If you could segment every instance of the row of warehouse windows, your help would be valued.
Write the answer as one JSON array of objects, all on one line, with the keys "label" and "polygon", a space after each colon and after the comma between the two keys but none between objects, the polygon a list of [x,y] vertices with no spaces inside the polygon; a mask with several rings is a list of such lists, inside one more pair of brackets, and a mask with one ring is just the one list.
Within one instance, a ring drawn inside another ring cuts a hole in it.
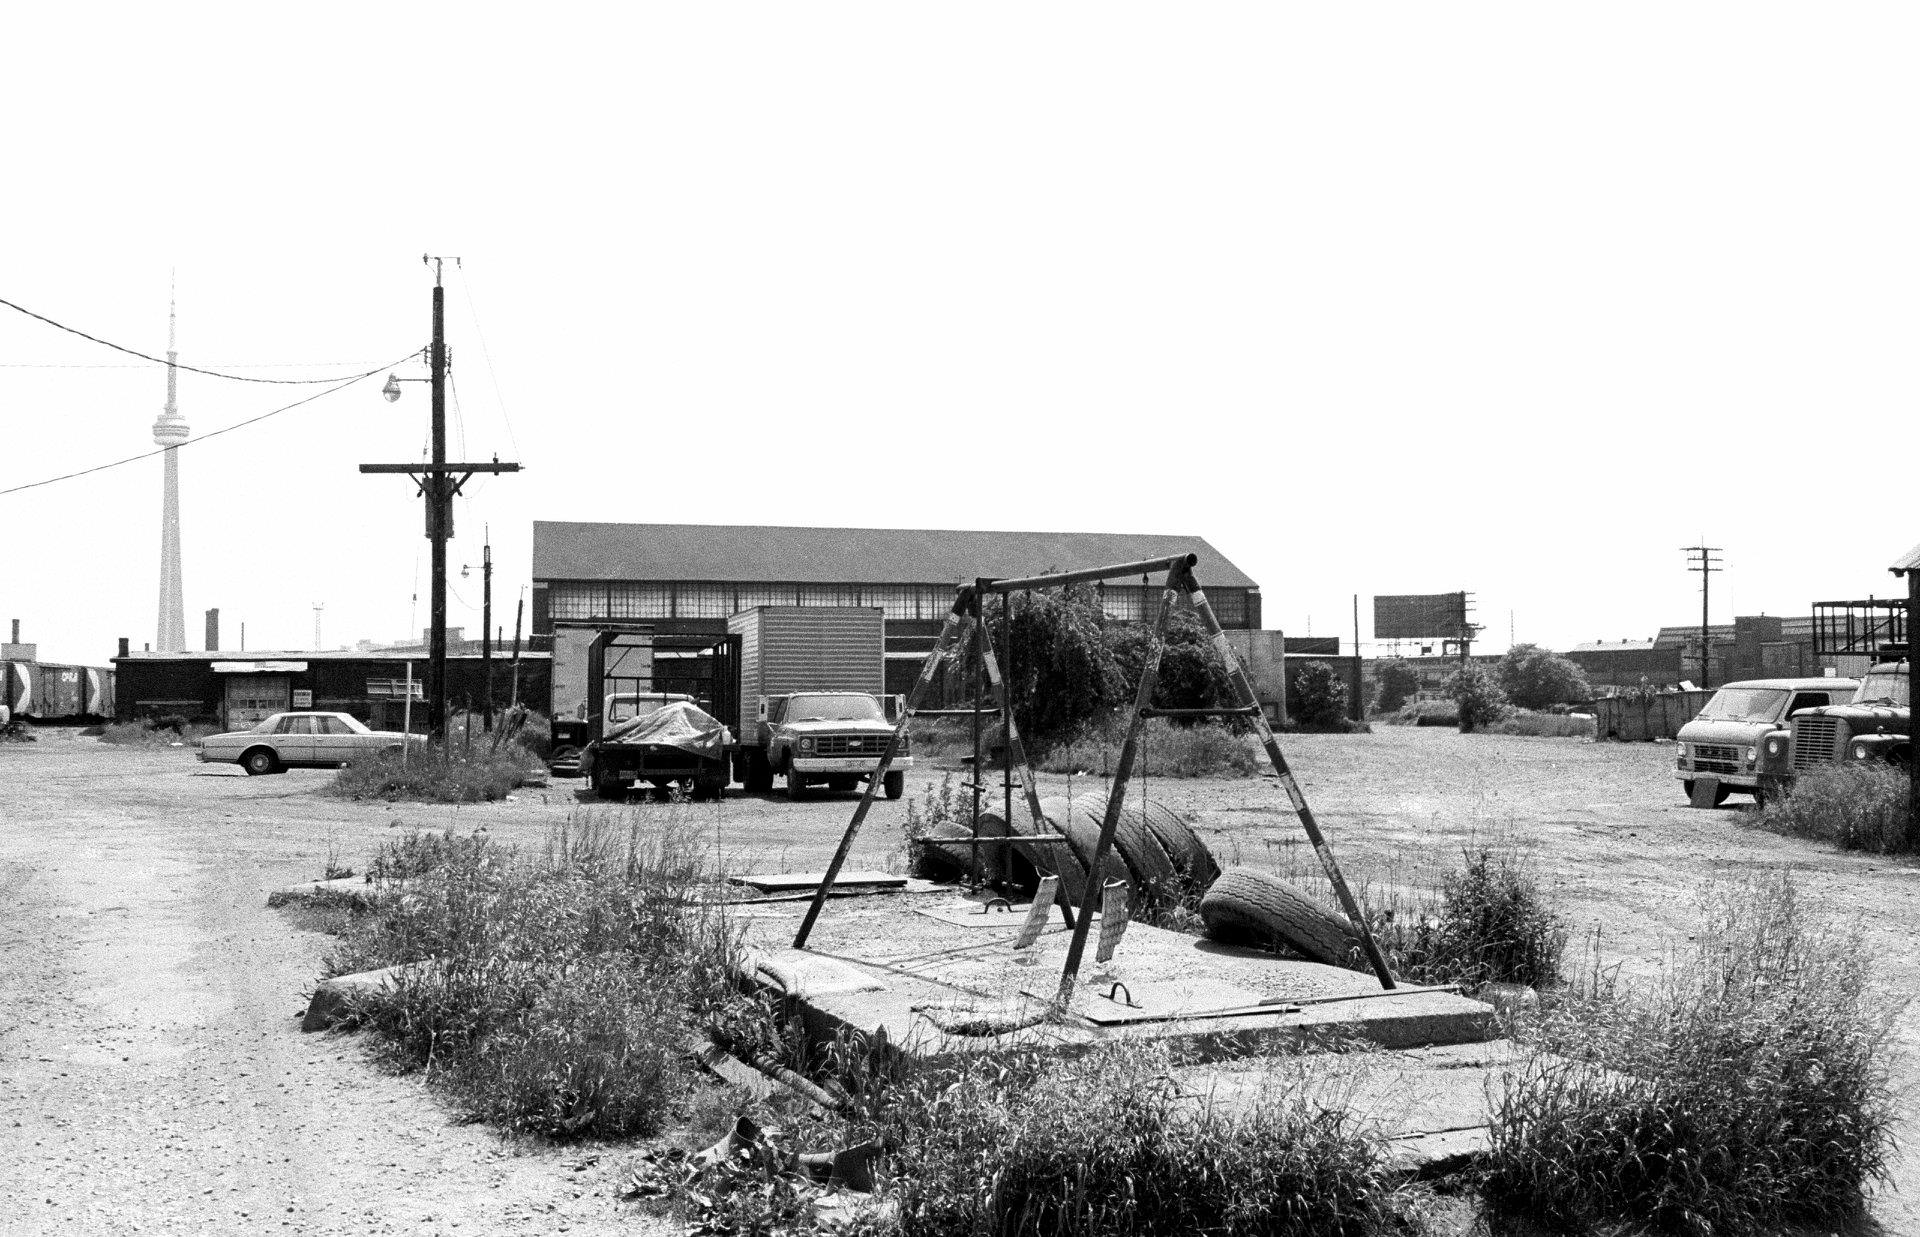
[{"label": "row of warehouse windows", "polygon": [[[759,606],[878,606],[888,620],[937,620],[945,617],[954,599],[953,586],[759,585],[556,582],[549,587],[549,618],[559,620],[679,618],[722,618]],[[1161,590],[1137,585],[1107,585],[1101,590],[1105,612],[1114,619],[1139,621],[1152,617]],[[1209,590],[1208,597],[1224,627],[1247,626],[1247,594],[1241,589]]]}]

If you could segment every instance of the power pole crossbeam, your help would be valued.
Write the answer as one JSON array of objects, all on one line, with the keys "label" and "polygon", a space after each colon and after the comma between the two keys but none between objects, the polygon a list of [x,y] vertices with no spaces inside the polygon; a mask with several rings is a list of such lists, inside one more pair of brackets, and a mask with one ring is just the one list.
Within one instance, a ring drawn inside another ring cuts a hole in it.
[{"label": "power pole crossbeam", "polygon": [[1711,644],[1709,614],[1709,587],[1711,574],[1721,571],[1720,560],[1716,556],[1722,548],[1697,545],[1682,548],[1689,556],[1688,571],[1699,572],[1702,576],[1701,592],[1702,600],[1702,612],[1700,628],[1700,688],[1711,689]]}]

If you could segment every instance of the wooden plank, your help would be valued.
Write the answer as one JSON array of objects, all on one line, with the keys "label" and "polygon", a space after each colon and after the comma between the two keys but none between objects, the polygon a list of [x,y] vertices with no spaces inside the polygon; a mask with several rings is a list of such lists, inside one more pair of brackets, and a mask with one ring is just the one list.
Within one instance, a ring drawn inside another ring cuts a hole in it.
[{"label": "wooden plank", "polygon": [[[729,878],[729,883],[748,886],[769,893],[814,890],[820,887],[827,875],[823,872],[775,874],[752,874]],[[907,877],[876,871],[842,871],[833,885],[835,889],[854,887],[874,889],[883,888],[898,889],[907,886]]]}]

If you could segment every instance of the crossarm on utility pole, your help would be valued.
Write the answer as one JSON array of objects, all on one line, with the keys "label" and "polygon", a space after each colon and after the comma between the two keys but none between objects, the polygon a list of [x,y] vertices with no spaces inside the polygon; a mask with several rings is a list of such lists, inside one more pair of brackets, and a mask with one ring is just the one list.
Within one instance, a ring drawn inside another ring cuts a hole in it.
[{"label": "crossarm on utility pole", "polygon": [[917,706],[924,702],[940,663],[965,626],[974,595],[972,586],[963,586],[959,590],[934,646],[930,651],[878,764],[869,778],[864,792],[809,906],[793,942],[793,949],[804,948],[832,887],[848,856],[885,775],[897,754]]}]

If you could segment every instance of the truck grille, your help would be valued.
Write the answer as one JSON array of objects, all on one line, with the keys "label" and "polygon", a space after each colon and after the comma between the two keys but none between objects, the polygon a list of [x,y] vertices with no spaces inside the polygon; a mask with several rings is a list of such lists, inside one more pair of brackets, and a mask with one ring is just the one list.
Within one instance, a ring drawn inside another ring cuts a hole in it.
[{"label": "truck grille", "polygon": [[1821,715],[1797,717],[1793,722],[1792,741],[1792,764],[1796,772],[1834,763],[1845,740],[1840,719]]},{"label": "truck grille", "polygon": [[1704,772],[1732,774],[1740,771],[1739,752],[1736,747],[1727,745],[1695,744],[1693,750],[1693,767],[1695,771]]},{"label": "truck grille", "polygon": [[871,756],[877,758],[884,754],[890,735],[828,735],[817,737],[815,753],[822,757],[857,756]]}]

